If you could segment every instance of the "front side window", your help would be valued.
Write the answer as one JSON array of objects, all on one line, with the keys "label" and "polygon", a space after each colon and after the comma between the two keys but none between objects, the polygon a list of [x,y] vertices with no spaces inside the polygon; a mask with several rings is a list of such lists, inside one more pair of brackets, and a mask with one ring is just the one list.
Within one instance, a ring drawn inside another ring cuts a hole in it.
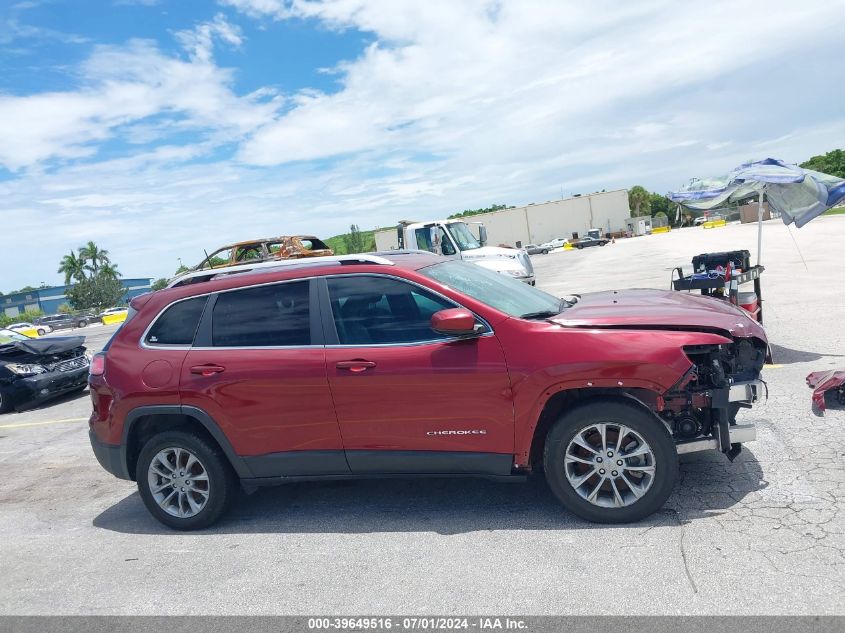
[{"label": "front side window", "polygon": [[[152,345],[169,345],[188,346],[192,344],[207,298],[203,296],[180,301],[171,305],[160,315],[148,332],[145,342]],[[133,309],[127,317],[127,321],[135,314]]]},{"label": "front side window", "polygon": [[560,299],[534,288],[529,285],[471,263],[454,260],[423,268],[419,272],[443,284],[512,316],[524,318],[535,318],[541,316],[550,316],[560,313],[565,306]]},{"label": "front side window", "polygon": [[212,345],[225,347],[307,346],[311,344],[310,312],[309,307],[310,285],[307,280],[256,287],[221,293],[217,298],[212,314]]},{"label": "front side window", "polygon": [[374,276],[347,276],[327,279],[335,324],[340,344],[352,345],[397,344],[440,340],[448,337],[433,331],[430,325],[431,316],[437,311],[457,307],[453,303],[415,285],[393,278]]}]

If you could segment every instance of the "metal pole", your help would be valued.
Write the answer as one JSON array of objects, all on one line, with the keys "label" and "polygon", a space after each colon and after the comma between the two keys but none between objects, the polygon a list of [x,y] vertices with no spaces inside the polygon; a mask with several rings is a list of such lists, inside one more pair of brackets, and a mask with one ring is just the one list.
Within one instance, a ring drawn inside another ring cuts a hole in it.
[{"label": "metal pole", "polygon": [[763,207],[764,194],[764,190],[761,190],[759,197],[758,206],[758,232],[757,265],[759,266],[761,263],[762,235]]}]

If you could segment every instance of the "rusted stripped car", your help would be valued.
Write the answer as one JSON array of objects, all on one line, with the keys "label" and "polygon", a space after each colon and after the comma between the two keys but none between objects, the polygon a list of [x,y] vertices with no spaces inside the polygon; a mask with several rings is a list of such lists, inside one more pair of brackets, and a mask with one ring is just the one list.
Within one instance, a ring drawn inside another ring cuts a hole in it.
[{"label": "rusted stripped car", "polygon": [[209,255],[201,262],[189,270],[195,271],[235,265],[277,260],[324,256],[333,255],[333,251],[322,241],[314,236],[300,235],[298,236],[284,236],[240,242],[222,247]]}]

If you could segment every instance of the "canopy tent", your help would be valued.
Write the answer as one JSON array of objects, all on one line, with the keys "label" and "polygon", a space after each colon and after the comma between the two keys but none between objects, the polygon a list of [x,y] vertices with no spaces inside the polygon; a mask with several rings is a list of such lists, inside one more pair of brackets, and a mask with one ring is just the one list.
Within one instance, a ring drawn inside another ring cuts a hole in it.
[{"label": "canopy tent", "polygon": [[806,169],[771,158],[747,163],[734,169],[726,175],[704,179],[694,179],[678,191],[667,194],[669,199],[688,208],[699,210],[709,210],[729,202],[734,202],[747,199],[757,194],[759,203],[758,212],[758,265],[760,261],[762,241],[762,230],[763,198],[767,198],[771,209],[779,212],[785,225],[792,223],[799,228],[845,199],[845,179]]}]

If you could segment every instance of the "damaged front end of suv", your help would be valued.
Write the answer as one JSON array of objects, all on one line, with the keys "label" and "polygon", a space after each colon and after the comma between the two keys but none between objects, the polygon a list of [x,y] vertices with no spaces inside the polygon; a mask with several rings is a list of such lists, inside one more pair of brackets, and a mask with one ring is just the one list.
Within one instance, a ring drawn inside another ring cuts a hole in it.
[{"label": "damaged front end of suv", "polygon": [[658,407],[658,414],[672,431],[678,454],[714,449],[719,449],[732,461],[741,451],[742,443],[754,440],[756,436],[755,426],[738,424],[736,417],[740,408],[749,408],[762,397],[765,384],[760,376],[768,353],[767,344],[761,338],[747,337],[723,344],[686,346],[684,351],[693,364],[678,383],[664,395]]},{"label": "damaged front end of suv", "polygon": [[83,344],[85,339],[79,336],[33,339],[9,330],[0,330],[0,413],[33,405],[64,394],[82,390],[86,387],[89,363]]}]

